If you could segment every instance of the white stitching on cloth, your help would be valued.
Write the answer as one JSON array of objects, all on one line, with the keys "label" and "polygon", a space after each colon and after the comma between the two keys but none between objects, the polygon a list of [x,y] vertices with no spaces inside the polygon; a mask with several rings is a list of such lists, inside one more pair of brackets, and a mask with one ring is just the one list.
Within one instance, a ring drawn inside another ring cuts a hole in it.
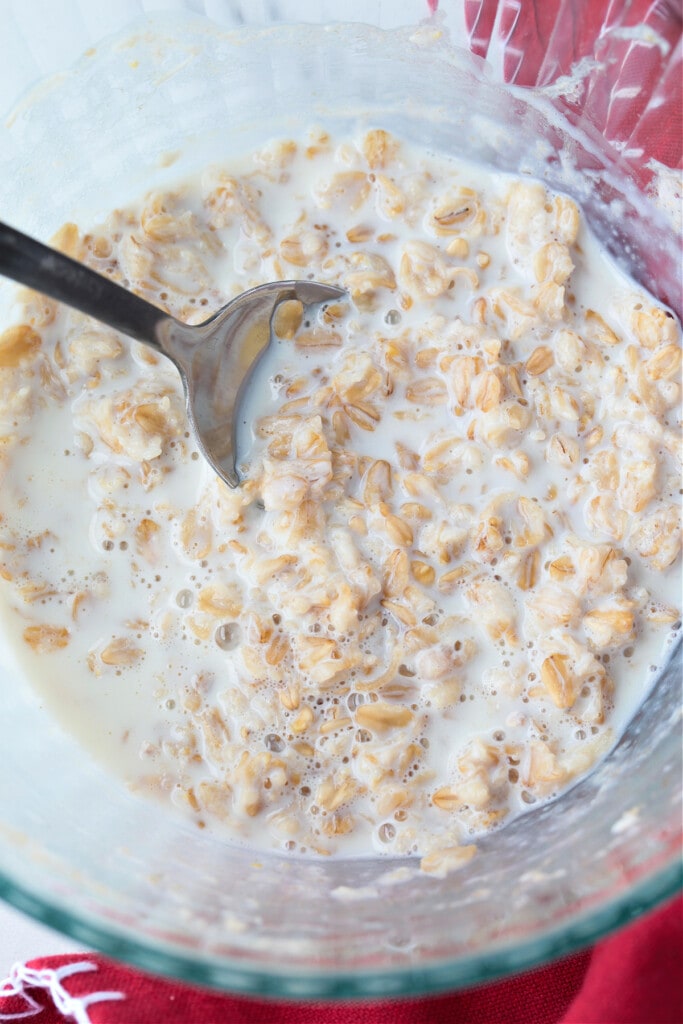
[{"label": "white stitching on cloth", "polygon": [[26,990],[32,988],[41,988],[49,993],[57,1010],[65,1017],[72,1017],[76,1024],[91,1024],[87,1009],[90,1004],[103,1001],[125,999],[125,993],[114,991],[105,991],[95,992],[77,997],[70,995],[62,985],[62,980],[74,974],[99,970],[98,965],[89,961],[77,961],[58,968],[37,970],[22,963],[17,963],[12,967],[8,978],[0,984],[0,997],[22,996],[30,1008],[17,1013],[5,1014],[0,1009],[0,1021],[7,1021],[23,1019],[39,1015],[44,1009],[29,996]]}]

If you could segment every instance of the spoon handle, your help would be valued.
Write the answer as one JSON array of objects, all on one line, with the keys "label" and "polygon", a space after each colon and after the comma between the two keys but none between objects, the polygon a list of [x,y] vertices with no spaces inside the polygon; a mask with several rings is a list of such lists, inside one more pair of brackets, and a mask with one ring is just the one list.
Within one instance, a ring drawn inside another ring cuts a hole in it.
[{"label": "spoon handle", "polygon": [[156,330],[162,322],[172,320],[166,313],[95,271],[7,225],[0,221],[0,273],[18,282],[82,312],[133,338],[161,350]]}]

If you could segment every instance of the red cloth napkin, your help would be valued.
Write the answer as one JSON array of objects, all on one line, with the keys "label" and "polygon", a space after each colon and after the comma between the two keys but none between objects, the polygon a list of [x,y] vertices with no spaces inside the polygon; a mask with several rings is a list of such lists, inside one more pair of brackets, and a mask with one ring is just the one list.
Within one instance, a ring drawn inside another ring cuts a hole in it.
[{"label": "red cloth napkin", "polygon": [[0,1021],[27,1020],[36,1024],[257,1024],[495,1024],[681,1024],[683,1020],[683,899],[678,899],[611,938],[555,964],[487,986],[416,1001],[336,1004],[265,1002],[249,998],[225,996],[141,974],[99,956],[86,954],[38,959],[16,966],[0,991]]}]

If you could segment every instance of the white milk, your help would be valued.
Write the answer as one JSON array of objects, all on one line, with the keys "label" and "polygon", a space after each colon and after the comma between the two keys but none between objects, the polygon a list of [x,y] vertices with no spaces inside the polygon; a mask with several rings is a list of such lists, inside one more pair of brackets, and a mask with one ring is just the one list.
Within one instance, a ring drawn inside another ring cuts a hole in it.
[{"label": "white milk", "polygon": [[[264,792],[262,811],[251,815],[231,805],[232,771],[206,740],[212,708],[221,718],[237,761],[241,741],[250,752],[269,751],[276,758],[305,736],[285,735],[297,713],[284,714],[272,681],[255,688],[244,675],[243,645],[249,646],[241,614],[220,616],[199,636],[192,622],[207,586],[237,586],[243,606],[276,623],[281,634],[294,626],[280,584],[258,586],[231,541],[269,558],[279,551],[280,512],[252,500],[234,528],[213,518],[211,552],[196,558],[182,546],[182,521],[195,505],[209,521],[215,507],[216,483],[184,430],[148,466],[162,468],[160,482],[150,487],[140,476],[140,463],[97,439],[88,403],[145,384],[167,387],[180,408],[181,389],[171,365],[149,366],[127,346],[89,388],[79,378],[63,401],[37,400],[17,430],[0,496],[0,540],[6,544],[3,631],[47,708],[88,750],[135,789],[169,799],[200,824],[250,844],[342,854],[421,852],[461,843],[558,791],[611,746],[647,693],[654,674],[666,659],[680,596],[680,562],[661,572],[629,550],[627,597],[636,610],[635,633],[596,655],[615,685],[604,716],[582,717],[588,694],[566,709],[537,694],[538,665],[548,653],[527,628],[523,603],[527,597],[491,558],[479,566],[488,579],[505,587],[516,609],[516,635],[493,640],[468,602],[464,586],[425,588],[433,601],[427,625],[458,622],[456,652],[471,642],[477,650],[464,665],[454,659],[459,693],[439,708],[432,689],[408,659],[395,669],[396,680],[409,689],[393,699],[411,706],[412,732],[355,743],[356,724],[316,737],[313,751],[276,799]],[[420,238],[443,249],[453,238],[429,235],[424,212],[455,182],[475,190],[488,217],[481,233],[464,233],[470,251],[457,259],[479,277],[474,291],[456,278],[454,288],[406,308],[398,288],[381,290],[372,310],[349,307],[338,328],[344,334],[341,347],[302,349],[291,340],[275,339],[255,372],[243,411],[248,424],[276,414],[292,381],[305,377],[310,401],[303,415],[319,414],[313,392],[339,374],[350,353],[409,336],[415,352],[437,346],[456,322],[471,323],[474,301],[496,288],[526,292],[535,286],[523,246],[535,251],[549,239],[511,237],[505,202],[513,179],[450,159],[402,147],[387,174],[415,199],[404,216],[388,218],[370,198],[351,213],[343,205],[316,206],[321,179],[364,166],[357,150],[347,141],[311,159],[301,149],[279,172],[275,158],[260,175],[249,160],[229,170],[258,188],[258,210],[270,233],[265,242],[237,214],[219,227],[213,249],[189,233],[182,243],[201,260],[209,278],[188,287],[195,265],[174,265],[154,294],[135,277],[123,249],[125,239],[138,234],[138,214],[117,217],[104,231],[114,233],[122,273],[138,290],[196,319],[250,285],[281,276],[310,276],[337,281],[333,258],[359,250],[345,235],[356,224],[391,236],[377,251],[397,271],[406,245]],[[358,455],[389,461],[401,481],[397,444],[423,457],[435,435],[459,436],[463,445],[461,467],[424,503],[435,520],[452,521],[460,506],[471,506],[475,519],[495,496],[509,492],[511,510],[521,495],[541,505],[553,536],[541,548],[545,566],[565,552],[568,538],[619,545],[589,528],[575,478],[592,455],[573,422],[532,419],[513,444],[496,448],[469,437],[482,413],[474,406],[454,416],[452,398],[438,405],[407,403],[405,386],[397,382],[374,431],[351,426],[347,446]],[[569,326],[583,324],[586,310],[596,310],[625,335],[610,352],[604,375],[628,364],[629,328],[619,312],[638,289],[619,272],[583,226],[573,254]],[[431,802],[434,792],[462,784],[460,762],[476,737],[496,752],[496,764],[467,770],[488,774],[491,798],[451,814]],[[316,787],[338,770],[359,784],[351,804],[353,831],[330,836],[316,826]],[[325,222],[329,266],[277,265],[277,240]],[[524,786],[524,759],[532,741],[549,742],[559,762],[575,765],[557,785]],[[353,720],[363,675],[351,673],[342,683],[306,694],[318,721],[342,708]],[[364,749],[378,753],[411,740],[420,754],[373,789],[360,765]],[[658,425],[661,451],[656,500],[679,501],[677,467],[660,436],[675,429],[675,404]],[[26,628],[60,622],[70,635],[68,645],[37,653],[21,640]],[[542,321],[507,345],[523,362],[539,344],[553,345],[561,324]],[[602,389],[595,368],[596,422],[603,426],[605,443],[624,422],[623,408]],[[379,569],[391,548],[383,532],[351,533],[362,564]],[[387,660],[404,631],[388,611],[385,628],[360,644],[365,656]],[[206,216],[209,175],[180,185],[175,194],[198,222]],[[554,429],[578,443],[579,460],[569,468],[546,460],[546,450]],[[382,788],[399,781],[415,798],[392,814],[377,811]],[[258,474],[270,440],[254,432],[243,458],[246,475]],[[133,664],[102,663],[102,650],[123,636],[135,650]],[[328,500],[324,507],[329,529],[349,532],[349,510]],[[224,789],[221,814],[196,796],[207,780]],[[501,467],[497,460],[513,453],[531,466],[523,481]],[[45,332],[46,349],[73,330],[63,313]],[[140,543],[141,522],[153,522],[156,533],[149,549]],[[304,628],[314,635],[335,633],[309,615]],[[579,618],[565,633],[586,645]],[[314,557],[305,545],[293,549],[303,566]],[[467,543],[447,568],[473,558]],[[419,547],[417,529],[410,557],[430,561]],[[88,455],[82,449],[82,433],[96,439]],[[44,587],[26,599],[26,581]],[[188,706],[189,693],[200,693],[201,706]],[[512,526],[501,559],[515,544]],[[453,334],[452,353],[464,350]],[[482,353],[480,339],[466,352]],[[380,609],[375,596],[365,613]]]}]

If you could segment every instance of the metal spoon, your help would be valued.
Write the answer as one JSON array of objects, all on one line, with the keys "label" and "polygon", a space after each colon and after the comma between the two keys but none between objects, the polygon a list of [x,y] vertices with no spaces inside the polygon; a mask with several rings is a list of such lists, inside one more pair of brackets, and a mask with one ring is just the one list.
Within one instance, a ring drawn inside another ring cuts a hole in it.
[{"label": "metal spoon", "polygon": [[239,486],[241,476],[236,462],[237,450],[236,437],[239,407],[251,369],[270,343],[272,318],[279,304],[288,300],[299,300],[305,307],[345,297],[343,289],[310,281],[281,281],[262,285],[244,292],[198,326],[186,325],[95,271],[22,233],[0,222],[0,273],[88,315],[166,355],[177,367],[183,383],[188,416],[199,449],[219,476],[231,487]]}]

